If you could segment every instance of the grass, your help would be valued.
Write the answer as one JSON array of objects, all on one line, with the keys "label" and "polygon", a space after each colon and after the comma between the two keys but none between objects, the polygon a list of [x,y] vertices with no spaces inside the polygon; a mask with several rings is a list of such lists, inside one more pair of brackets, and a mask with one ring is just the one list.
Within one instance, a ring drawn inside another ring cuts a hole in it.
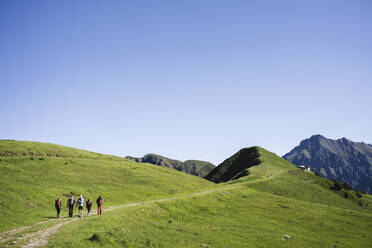
[{"label": "grass", "polygon": [[[168,168],[133,162],[115,157],[111,158],[81,157],[75,153],[75,157],[43,157],[43,159],[11,155],[0,158],[1,180],[0,198],[10,200],[1,202],[5,214],[0,216],[0,230],[7,230],[13,227],[35,222],[55,215],[53,204],[55,198],[63,193],[72,191],[92,198],[102,194],[105,201],[104,210],[108,206],[178,195],[177,199],[117,209],[105,213],[101,216],[86,217],[65,226],[51,238],[48,247],[238,247],[368,247],[372,242],[372,196],[363,194],[362,198],[358,198],[352,191],[348,192],[349,197],[345,199],[343,190],[339,191],[329,190],[333,182],[298,169],[289,162],[262,148],[255,147],[260,154],[260,164],[249,168],[249,175],[238,179],[218,184]],[[218,191],[196,196],[181,196],[193,192],[198,192],[207,189],[218,189]],[[65,208],[61,215],[67,215]],[[284,235],[291,236],[287,240]]]},{"label": "grass", "polygon": [[[262,161],[260,165],[249,168],[250,175],[235,181],[231,181],[228,183],[233,184],[240,183],[252,189],[281,196],[288,198],[334,206],[338,206],[359,211],[372,211],[372,202],[370,198],[366,197],[358,198],[353,191],[348,191],[348,199],[343,198],[345,190],[339,191],[329,190],[333,184],[333,182],[327,179],[317,176],[313,173],[303,171],[287,161],[264,149],[259,147],[260,157]],[[364,207],[359,206],[360,201]]]},{"label": "grass", "polygon": [[[370,236],[372,215],[366,213],[290,199],[246,188],[236,187],[225,191],[197,197],[191,197],[174,201],[154,204],[132,208],[124,209],[85,219],[62,229],[51,241],[48,247],[178,247],[306,247],[367,247],[372,241]],[[93,241],[89,239],[95,234],[99,236],[99,241]],[[290,235],[290,239],[286,240],[283,238],[285,234]]]},{"label": "grass", "polygon": [[121,160],[121,158],[114,156],[97,153],[87,151],[79,149],[58,145],[47,143],[26,141],[4,140],[0,140],[0,157],[17,156],[38,158],[39,157],[54,157],[77,158],[83,158],[98,159],[102,158],[112,160]]},{"label": "grass", "polygon": [[183,166],[184,170],[185,171],[189,173],[197,176],[204,177],[212,170],[215,168],[215,165],[211,164],[210,162],[195,160],[187,160],[183,162]]},{"label": "grass", "polygon": [[251,147],[242,149],[232,156],[227,159],[217,167],[210,172],[205,178],[216,183],[226,182],[232,179],[238,178],[245,169],[252,166],[257,166],[262,162],[259,158],[261,154],[259,152],[257,147]]},{"label": "grass", "polygon": [[[85,151],[80,156],[79,151],[71,153],[76,157],[30,157],[16,156],[0,157],[0,193],[2,213],[0,217],[0,231],[28,224],[55,216],[54,201],[59,196],[62,200],[62,213],[67,211],[66,206],[67,198],[62,194],[72,192],[94,200],[100,195],[104,198],[105,206],[117,205],[140,200],[153,199],[191,192],[196,192],[205,188],[214,187],[213,184],[201,178],[189,175],[172,169],[145,164],[140,164],[124,159],[117,158],[113,159],[109,156],[103,156],[98,159],[84,157]],[[56,152],[67,155],[61,151]]]},{"label": "grass", "polygon": [[215,168],[215,166],[209,162],[196,160],[187,160],[183,162],[178,160],[171,159],[160,155],[154,154],[148,154],[141,158],[137,158],[129,156],[125,157],[127,158],[138,162],[145,163],[155,164],[156,165],[163,166],[175,169],[194,175],[202,177],[205,177],[209,172]]}]

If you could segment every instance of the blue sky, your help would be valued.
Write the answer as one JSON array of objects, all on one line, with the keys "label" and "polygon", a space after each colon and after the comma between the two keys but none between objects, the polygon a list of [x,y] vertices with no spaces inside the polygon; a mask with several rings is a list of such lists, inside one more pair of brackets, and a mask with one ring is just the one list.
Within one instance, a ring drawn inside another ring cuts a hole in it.
[{"label": "blue sky", "polygon": [[0,1],[0,138],[49,142],[110,154],[140,156],[151,152],[178,159],[202,159],[218,164],[241,148],[258,144],[280,155],[286,153],[303,139],[318,133],[333,139],[344,137],[357,141],[372,143],[371,121],[372,63],[372,3],[368,1],[331,0],[323,1],[135,1]]}]

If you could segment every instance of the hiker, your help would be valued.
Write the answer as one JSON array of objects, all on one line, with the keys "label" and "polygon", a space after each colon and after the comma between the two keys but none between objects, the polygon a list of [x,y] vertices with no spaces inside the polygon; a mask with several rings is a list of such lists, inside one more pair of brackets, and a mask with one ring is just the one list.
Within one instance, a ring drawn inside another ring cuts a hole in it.
[{"label": "hiker", "polygon": [[59,197],[55,202],[55,207],[57,211],[57,218],[59,218],[59,216],[61,208],[61,201]]},{"label": "hiker", "polygon": [[102,205],[103,201],[101,196],[99,196],[96,201],[97,205],[97,207],[98,215],[102,215]]},{"label": "hiker", "polygon": [[69,209],[69,217],[72,217],[73,215],[73,210],[75,202],[74,198],[73,197],[72,195],[68,200],[67,203],[67,205]]},{"label": "hiker", "polygon": [[92,202],[89,198],[86,203],[87,212],[87,216],[89,216],[90,210],[91,210]]},{"label": "hiker", "polygon": [[77,205],[79,212],[79,217],[81,217],[83,213],[84,201],[83,197],[82,196],[81,194],[77,201]]}]

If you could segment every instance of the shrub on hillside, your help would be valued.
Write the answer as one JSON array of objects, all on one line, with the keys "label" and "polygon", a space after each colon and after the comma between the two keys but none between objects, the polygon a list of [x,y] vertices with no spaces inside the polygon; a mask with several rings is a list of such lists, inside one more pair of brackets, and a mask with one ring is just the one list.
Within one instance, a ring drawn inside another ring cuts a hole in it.
[{"label": "shrub on hillside", "polygon": [[342,185],[342,187],[346,190],[352,190],[352,187],[346,183],[344,182]]},{"label": "shrub on hillside", "polygon": [[344,192],[344,198],[348,198],[348,192]]},{"label": "shrub on hillside", "polygon": [[334,184],[331,188],[332,190],[339,191],[342,189],[342,184],[336,180],[334,180]]},{"label": "shrub on hillside", "polygon": [[358,198],[362,198],[362,193],[360,191],[356,191],[355,194]]},{"label": "shrub on hillside", "polygon": [[101,242],[101,240],[100,236],[96,233],[95,233],[88,239],[91,241],[97,242]]},{"label": "shrub on hillside", "polygon": [[314,174],[319,177],[323,177],[315,171]]}]

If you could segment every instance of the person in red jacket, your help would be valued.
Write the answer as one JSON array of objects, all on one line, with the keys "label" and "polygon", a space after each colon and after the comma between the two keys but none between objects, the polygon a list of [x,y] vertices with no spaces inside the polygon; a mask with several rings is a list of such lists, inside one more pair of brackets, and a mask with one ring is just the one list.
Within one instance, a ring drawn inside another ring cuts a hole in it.
[{"label": "person in red jacket", "polygon": [[96,201],[97,205],[97,207],[98,215],[102,215],[102,207],[103,201],[101,196],[99,196]]}]

